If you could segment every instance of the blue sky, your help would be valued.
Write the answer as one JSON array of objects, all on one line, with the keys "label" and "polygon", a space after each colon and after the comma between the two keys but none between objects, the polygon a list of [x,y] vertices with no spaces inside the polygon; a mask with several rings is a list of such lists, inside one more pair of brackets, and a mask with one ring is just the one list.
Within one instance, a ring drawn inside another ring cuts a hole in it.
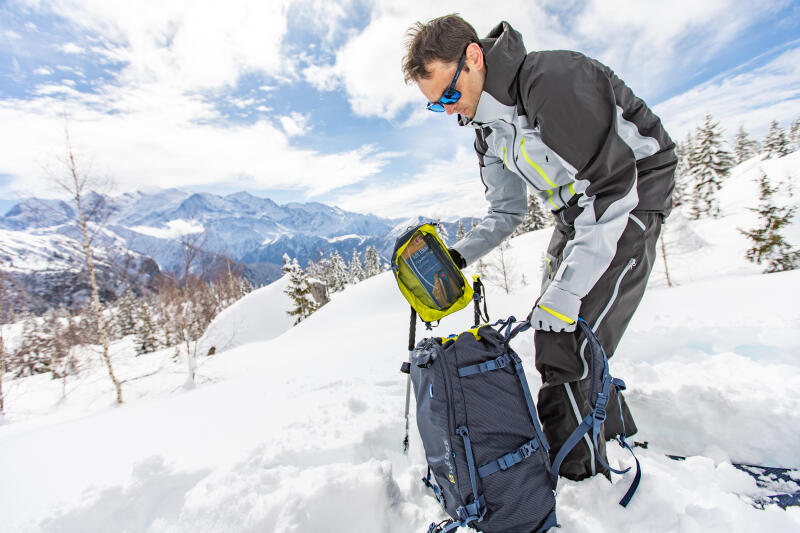
[{"label": "blue sky", "polygon": [[[64,115],[68,115],[71,139],[87,173],[108,184],[109,193],[175,187],[223,194],[243,190],[279,201],[319,201],[356,211],[396,217],[421,213],[430,216],[481,215],[486,209],[469,131],[455,126],[454,118],[427,112],[417,88],[404,86],[399,68],[404,34],[410,24],[449,12],[454,4],[434,1],[398,3],[388,1],[256,0],[220,3],[90,0],[0,0],[0,200],[0,210],[19,196],[59,194],[51,183],[64,151]],[[522,32],[528,49],[577,49],[610,65],[662,118],[674,139],[680,139],[710,111],[731,136],[741,124],[755,137],[762,138],[771,119],[788,126],[800,113],[800,4],[791,1],[757,2],[735,0],[658,2],[614,0],[509,1],[497,4],[466,0],[458,5],[460,13],[484,35],[502,18]]]}]

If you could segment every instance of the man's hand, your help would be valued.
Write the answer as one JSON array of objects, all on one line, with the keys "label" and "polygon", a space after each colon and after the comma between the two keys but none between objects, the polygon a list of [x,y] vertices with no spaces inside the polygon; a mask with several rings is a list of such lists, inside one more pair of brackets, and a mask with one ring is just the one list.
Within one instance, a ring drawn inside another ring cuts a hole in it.
[{"label": "man's hand", "polygon": [[561,289],[551,283],[542,295],[533,310],[530,321],[533,328],[538,330],[558,332],[573,332],[576,328],[581,302],[579,298],[571,293]]}]

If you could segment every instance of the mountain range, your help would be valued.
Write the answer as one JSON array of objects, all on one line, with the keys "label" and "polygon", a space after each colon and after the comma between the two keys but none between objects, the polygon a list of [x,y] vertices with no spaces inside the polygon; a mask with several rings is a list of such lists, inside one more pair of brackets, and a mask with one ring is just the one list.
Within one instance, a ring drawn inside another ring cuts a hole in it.
[{"label": "mountain range", "polygon": [[[392,219],[350,212],[317,202],[280,204],[242,191],[224,196],[167,188],[153,193],[135,192],[113,197],[92,192],[82,198],[85,211],[95,213],[90,227],[99,270],[108,299],[131,287],[135,291],[152,282],[158,272],[179,272],[183,270],[187,245],[204,251],[206,257],[226,258],[238,264],[247,278],[257,286],[279,278],[283,255],[287,254],[303,265],[335,250],[348,262],[354,249],[363,254],[367,246],[374,246],[385,260],[389,257],[397,236],[408,227],[421,222],[424,218]],[[76,215],[73,204],[60,200],[29,198],[17,202],[0,220],[0,264],[20,289],[24,289],[41,301],[40,307],[55,304],[75,305],[85,298],[87,283],[79,281],[83,267],[81,238],[75,223]],[[442,223],[448,234],[455,237],[458,221]]]}]

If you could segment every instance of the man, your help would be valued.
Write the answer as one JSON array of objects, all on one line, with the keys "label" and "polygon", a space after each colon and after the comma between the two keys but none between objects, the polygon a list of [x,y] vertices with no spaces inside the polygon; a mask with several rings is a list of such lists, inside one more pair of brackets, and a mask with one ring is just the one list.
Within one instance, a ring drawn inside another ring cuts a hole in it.
[{"label": "man", "polygon": [[[428,110],[458,114],[458,124],[476,129],[475,146],[490,208],[488,216],[450,251],[462,269],[502,243],[522,220],[526,211],[526,187],[537,193],[554,212],[556,227],[547,251],[542,291],[529,318],[535,331],[536,366],[544,380],[538,396],[538,411],[554,454],[590,410],[586,341],[575,325],[579,314],[595,331],[611,357],[644,292],[653,263],[662,221],[670,212],[676,160],[673,143],[658,118],[607,66],[573,51],[526,52],[520,34],[503,21],[484,39],[479,39],[473,28],[456,14],[413,25],[409,31],[408,52],[403,65],[406,82],[415,82],[428,101]],[[568,456],[561,468],[561,474],[576,481],[606,470],[601,466],[588,435]],[[606,440],[637,429],[622,396],[610,398],[604,430]],[[604,457],[606,443],[598,443]],[[624,426],[619,421],[621,404]]]}]

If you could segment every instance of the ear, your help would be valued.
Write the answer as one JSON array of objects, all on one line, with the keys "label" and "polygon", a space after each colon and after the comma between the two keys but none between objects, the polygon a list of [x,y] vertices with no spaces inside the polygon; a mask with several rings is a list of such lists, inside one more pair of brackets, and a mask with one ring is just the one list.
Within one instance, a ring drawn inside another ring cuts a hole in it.
[{"label": "ear", "polygon": [[469,67],[479,71],[485,68],[484,59],[482,49],[478,43],[472,41],[466,49],[466,62]]}]

